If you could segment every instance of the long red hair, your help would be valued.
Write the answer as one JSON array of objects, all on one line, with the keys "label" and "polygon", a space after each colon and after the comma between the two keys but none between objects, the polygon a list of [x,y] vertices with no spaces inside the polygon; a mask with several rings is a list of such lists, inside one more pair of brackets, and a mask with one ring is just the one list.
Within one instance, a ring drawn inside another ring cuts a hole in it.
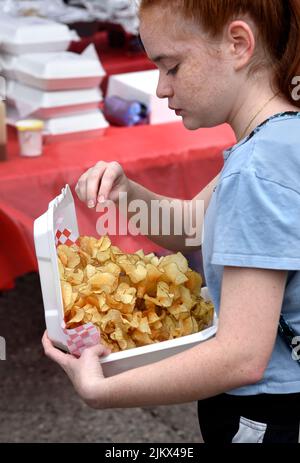
[{"label": "long red hair", "polygon": [[279,90],[295,105],[300,106],[300,101],[295,101],[292,96],[293,87],[292,81],[295,76],[300,76],[300,0],[166,0],[141,0],[140,11],[157,4],[163,7],[175,7],[177,11],[181,9],[184,17],[192,19],[201,24],[204,29],[214,37],[219,35],[229,21],[243,14],[249,14],[256,24],[260,40],[274,69],[275,82]]}]

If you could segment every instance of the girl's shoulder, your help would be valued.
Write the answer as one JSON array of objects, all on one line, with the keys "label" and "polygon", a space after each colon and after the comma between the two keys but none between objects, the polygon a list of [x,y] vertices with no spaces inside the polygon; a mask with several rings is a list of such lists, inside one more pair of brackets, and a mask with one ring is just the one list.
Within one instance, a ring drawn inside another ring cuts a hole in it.
[{"label": "girl's shoulder", "polygon": [[294,113],[281,113],[270,118],[254,130],[250,136],[243,140],[232,148],[224,152],[224,158],[225,162],[221,177],[223,179],[231,175],[243,173],[245,175],[255,172],[258,178],[275,182],[280,185],[300,191],[300,112]]}]

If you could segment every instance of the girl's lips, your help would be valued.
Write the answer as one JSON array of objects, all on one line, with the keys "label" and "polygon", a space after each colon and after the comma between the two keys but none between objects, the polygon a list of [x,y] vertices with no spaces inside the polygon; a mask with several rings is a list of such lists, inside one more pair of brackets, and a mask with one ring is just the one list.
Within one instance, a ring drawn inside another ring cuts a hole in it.
[{"label": "girl's lips", "polygon": [[173,107],[169,105],[169,109],[173,110],[176,114],[177,115],[181,115],[182,111],[183,111],[182,109]]}]

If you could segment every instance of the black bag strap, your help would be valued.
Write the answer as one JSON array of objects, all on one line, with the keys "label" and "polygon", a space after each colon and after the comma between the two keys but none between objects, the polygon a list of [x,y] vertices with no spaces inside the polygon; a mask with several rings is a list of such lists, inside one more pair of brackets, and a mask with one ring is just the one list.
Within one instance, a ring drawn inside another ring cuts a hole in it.
[{"label": "black bag strap", "polygon": [[[278,329],[278,331],[280,335],[285,342],[289,348],[293,353],[295,345],[293,343],[293,339],[298,336],[294,329],[291,326],[284,318],[281,314]],[[295,360],[298,364],[300,367],[300,358],[295,359]]]}]

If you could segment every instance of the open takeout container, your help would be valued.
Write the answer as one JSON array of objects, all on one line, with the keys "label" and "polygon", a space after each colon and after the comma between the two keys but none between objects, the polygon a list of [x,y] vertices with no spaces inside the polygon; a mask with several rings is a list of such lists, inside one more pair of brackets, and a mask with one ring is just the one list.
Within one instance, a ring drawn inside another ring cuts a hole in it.
[{"label": "open takeout container", "polygon": [[[39,269],[45,314],[45,319],[49,337],[56,346],[66,351],[72,351],[76,345],[83,349],[100,341],[97,329],[91,324],[85,325],[74,330],[64,330],[64,312],[56,250],[58,244],[72,245],[80,237],[76,216],[75,205],[71,191],[68,184],[59,196],[49,203],[48,211],[34,221],[34,240]],[[134,368],[153,363],[191,348],[215,335],[217,328],[217,319],[215,315],[212,326],[198,333],[167,341],[110,354],[100,360],[105,376],[111,376]],[[205,299],[209,299],[207,288],[202,288],[202,295]]]}]

